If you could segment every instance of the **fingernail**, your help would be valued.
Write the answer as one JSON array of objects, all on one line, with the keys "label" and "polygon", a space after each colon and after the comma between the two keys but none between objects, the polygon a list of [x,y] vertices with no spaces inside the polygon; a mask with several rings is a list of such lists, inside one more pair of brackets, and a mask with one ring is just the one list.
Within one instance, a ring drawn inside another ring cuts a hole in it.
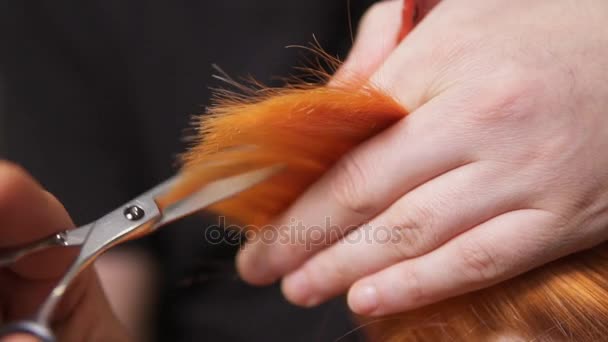
[{"label": "fingernail", "polygon": [[318,305],[320,302],[319,298],[313,295],[311,285],[307,275],[302,271],[298,271],[285,278],[284,288],[289,300],[299,305],[302,305],[306,307],[310,307]]},{"label": "fingernail", "polygon": [[378,293],[376,287],[372,285],[365,285],[361,287],[354,290],[348,304],[355,313],[365,315],[373,313],[377,309],[379,304],[378,299]]}]

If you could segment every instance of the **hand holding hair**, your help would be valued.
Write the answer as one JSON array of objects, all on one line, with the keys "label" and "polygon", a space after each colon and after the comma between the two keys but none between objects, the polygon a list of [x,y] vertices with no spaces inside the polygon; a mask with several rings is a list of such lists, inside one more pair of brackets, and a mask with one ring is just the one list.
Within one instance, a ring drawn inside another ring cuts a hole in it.
[{"label": "hand holding hair", "polygon": [[[348,290],[348,303],[355,312],[368,315],[383,315],[404,311],[489,286],[566,255],[597,245],[608,237],[608,86],[604,73],[608,52],[608,33],[605,29],[608,4],[603,0],[566,1],[458,0],[441,2],[401,44],[392,44],[390,38],[398,33],[398,2],[384,2],[373,7],[364,19],[354,49],[339,74],[343,79],[351,75],[369,75],[370,83],[388,93],[411,114],[347,153],[271,224],[287,231],[296,229],[294,221],[306,227],[325,227],[325,217],[331,218],[331,229],[319,232],[330,244],[284,243],[268,244],[256,239],[242,249],[237,261],[242,277],[253,284],[267,284],[283,278],[283,290],[290,302],[311,307]],[[391,243],[363,239],[351,244],[342,237],[348,232],[366,229],[372,232],[387,228],[396,239]]]}]

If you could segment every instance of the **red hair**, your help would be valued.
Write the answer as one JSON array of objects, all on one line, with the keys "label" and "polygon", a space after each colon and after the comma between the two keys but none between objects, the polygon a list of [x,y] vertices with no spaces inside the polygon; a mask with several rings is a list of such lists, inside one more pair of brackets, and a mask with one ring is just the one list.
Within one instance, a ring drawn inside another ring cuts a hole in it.
[{"label": "red hair", "polygon": [[198,135],[192,148],[182,156],[185,178],[163,202],[170,203],[196,190],[209,181],[245,170],[278,164],[285,165],[286,169],[272,179],[219,204],[210,209],[247,224],[262,225],[283,211],[310,185],[334,164],[340,157],[363,141],[383,130],[405,116],[407,111],[390,97],[374,87],[356,82],[342,83],[338,82],[332,86],[294,85],[278,89],[257,89],[253,97],[234,96],[230,93],[221,94],[216,103],[197,123]]}]

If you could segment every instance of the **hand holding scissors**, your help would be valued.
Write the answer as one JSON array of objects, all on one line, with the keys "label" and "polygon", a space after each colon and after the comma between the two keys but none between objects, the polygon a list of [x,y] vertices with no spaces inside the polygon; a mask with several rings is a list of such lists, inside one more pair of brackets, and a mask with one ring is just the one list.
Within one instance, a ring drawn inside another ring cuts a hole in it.
[{"label": "hand holding scissors", "polygon": [[[23,245],[18,248],[0,248],[0,271],[12,272],[6,269],[17,261],[29,254],[53,247],[64,247],[79,246],[81,251],[61,279],[46,298],[30,320],[15,322],[4,326],[0,332],[0,337],[21,333],[35,337],[43,341],[55,341],[50,325],[56,308],[68,288],[80,273],[84,270],[104,251],[128,239],[141,236],[151,232],[164,225],[196,212],[206,207],[243,191],[267,179],[279,171],[280,165],[246,172],[209,183],[198,191],[183,199],[164,208],[159,208],[156,200],[170,189],[179,179],[179,174],[90,224],[71,230],[67,230],[53,234],[36,242]],[[8,288],[10,293],[17,288]]]}]

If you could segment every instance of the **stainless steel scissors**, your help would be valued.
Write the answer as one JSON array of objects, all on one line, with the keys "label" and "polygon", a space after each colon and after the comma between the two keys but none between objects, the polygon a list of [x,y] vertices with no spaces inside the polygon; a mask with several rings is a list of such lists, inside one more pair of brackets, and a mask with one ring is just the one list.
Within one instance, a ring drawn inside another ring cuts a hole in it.
[{"label": "stainless steel scissors", "polygon": [[54,342],[55,339],[50,327],[50,323],[54,310],[70,284],[80,272],[90,265],[98,256],[108,249],[135,236],[145,235],[169,223],[199,211],[208,206],[233,196],[269,178],[282,169],[281,164],[246,172],[209,183],[188,197],[161,210],[155,200],[168,191],[180,180],[178,174],[145,193],[92,223],[70,230],[63,231],[18,249],[0,254],[0,267],[8,266],[23,257],[37,251],[52,247],[62,247],[81,246],[80,252],[65,274],[47,297],[31,320],[15,322],[0,328],[0,338],[11,334],[20,333],[28,334],[38,338],[45,342]]}]

